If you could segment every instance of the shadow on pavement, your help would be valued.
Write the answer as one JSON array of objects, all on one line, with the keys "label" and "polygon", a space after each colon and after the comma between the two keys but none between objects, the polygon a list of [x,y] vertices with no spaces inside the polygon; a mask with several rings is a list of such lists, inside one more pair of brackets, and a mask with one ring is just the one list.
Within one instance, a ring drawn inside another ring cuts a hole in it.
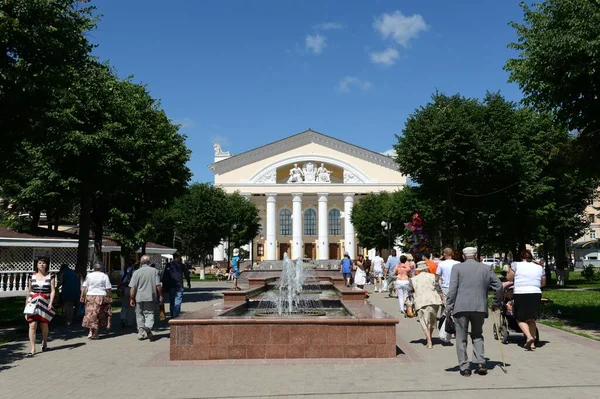
[{"label": "shadow on pavement", "polygon": [[[435,347],[435,345],[446,346],[453,346],[455,345],[451,342],[446,342],[434,337],[433,339],[432,337],[432,343]],[[424,346],[426,346],[426,340],[427,339],[423,338],[421,339],[413,340],[408,343],[415,344],[420,344]]]},{"label": "shadow on pavement", "polygon": [[[493,361],[486,359],[486,365],[489,371],[493,370],[497,367],[503,366],[503,362]],[[455,366],[450,368],[446,368],[445,371],[448,372],[459,372],[460,370],[459,366],[457,365]],[[476,370],[476,365],[473,363],[471,363],[470,368],[472,371]],[[507,363],[505,364],[507,368],[511,366],[511,364]]]}]

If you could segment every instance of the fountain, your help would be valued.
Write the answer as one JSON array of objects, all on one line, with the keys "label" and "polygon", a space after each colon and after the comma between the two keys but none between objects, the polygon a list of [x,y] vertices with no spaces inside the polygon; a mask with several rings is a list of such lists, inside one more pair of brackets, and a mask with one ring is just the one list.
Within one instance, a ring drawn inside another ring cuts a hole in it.
[{"label": "fountain", "polygon": [[305,263],[300,259],[294,261],[285,254],[281,271],[270,269],[245,273],[251,287],[245,291],[224,291],[224,301],[216,306],[200,310],[169,321],[171,331],[170,360],[251,359],[263,358],[337,358],[396,357],[396,324],[400,321],[368,303],[364,300],[364,291],[344,287],[339,270],[322,270]]}]

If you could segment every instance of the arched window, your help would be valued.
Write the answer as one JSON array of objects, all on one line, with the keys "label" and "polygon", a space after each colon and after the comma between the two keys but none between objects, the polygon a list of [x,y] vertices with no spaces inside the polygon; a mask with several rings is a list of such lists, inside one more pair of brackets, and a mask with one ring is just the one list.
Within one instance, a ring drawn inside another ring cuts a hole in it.
[{"label": "arched window", "polygon": [[291,211],[288,209],[282,209],[280,212],[280,235],[286,236],[290,236],[292,232],[292,228]]},{"label": "arched window", "polygon": [[316,235],[316,213],[314,209],[308,208],[304,213],[304,234],[308,236],[312,236]]},{"label": "arched window", "polygon": [[340,235],[341,233],[341,220],[340,215],[341,217],[340,211],[337,209],[331,209],[329,212],[329,235]]}]

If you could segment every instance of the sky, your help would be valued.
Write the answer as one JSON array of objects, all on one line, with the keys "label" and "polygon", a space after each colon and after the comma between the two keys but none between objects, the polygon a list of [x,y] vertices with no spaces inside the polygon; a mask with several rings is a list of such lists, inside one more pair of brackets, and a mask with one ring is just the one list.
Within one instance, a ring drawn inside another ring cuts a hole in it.
[{"label": "sky", "polygon": [[193,181],[213,181],[213,175],[207,166],[213,162],[213,141],[219,142],[223,149],[235,155],[303,131],[309,128],[377,152],[388,150],[396,143],[410,114],[428,103],[434,91],[480,98],[488,91],[499,91],[510,100],[520,101],[522,96],[517,85],[508,83],[508,74],[502,69],[506,61],[517,54],[506,46],[516,40],[516,33],[507,23],[523,19],[518,0],[371,0],[367,1],[317,0],[171,0],[95,0],[94,4],[103,16],[88,38],[97,45],[94,54],[109,62],[123,78],[133,75],[135,82],[146,84],[173,121],[179,124],[192,152],[189,166],[194,175]]}]

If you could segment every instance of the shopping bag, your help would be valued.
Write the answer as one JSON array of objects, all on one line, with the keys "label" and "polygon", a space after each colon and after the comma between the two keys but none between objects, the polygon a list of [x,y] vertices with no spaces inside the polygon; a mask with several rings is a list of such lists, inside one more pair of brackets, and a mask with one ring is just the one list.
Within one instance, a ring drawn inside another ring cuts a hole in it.
[{"label": "shopping bag", "polygon": [[382,285],[382,291],[387,291],[388,289],[388,282],[387,280],[383,280]]},{"label": "shopping bag", "polygon": [[456,333],[456,329],[454,321],[452,317],[447,317],[445,321],[444,331],[449,334],[454,334]]},{"label": "shopping bag", "polygon": [[446,318],[443,316],[442,315],[443,319],[442,323],[439,329],[439,339],[444,342],[449,342],[451,338],[451,334],[447,333],[446,330]]}]

